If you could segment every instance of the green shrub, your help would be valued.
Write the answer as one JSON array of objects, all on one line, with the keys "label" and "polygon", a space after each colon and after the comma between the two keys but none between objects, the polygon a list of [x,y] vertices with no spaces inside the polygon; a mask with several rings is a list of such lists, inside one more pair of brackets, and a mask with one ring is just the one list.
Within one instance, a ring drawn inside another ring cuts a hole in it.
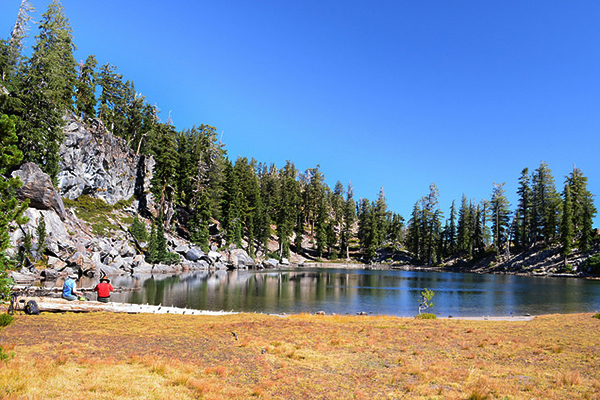
[{"label": "green shrub", "polygon": [[5,352],[1,345],[0,348],[0,361],[7,361],[12,358],[14,357],[14,352],[9,353]]},{"label": "green shrub", "polygon": [[418,315],[414,318],[419,319],[437,319],[437,317],[435,314],[429,313],[423,313]]},{"label": "green shrub", "polygon": [[0,327],[5,327],[9,325],[14,321],[14,317],[11,315],[4,313],[2,314],[0,314]]},{"label": "green shrub", "polygon": [[422,314],[422,311],[426,310],[428,308],[433,307],[432,299],[436,293],[426,288],[421,293],[421,298],[419,304],[419,314]]},{"label": "green shrub", "polygon": [[181,260],[179,254],[171,252],[167,252],[165,258],[164,263],[168,265],[172,264],[176,264],[180,262]]},{"label": "green shrub", "polygon": [[113,207],[113,209],[117,210],[121,210],[128,207],[132,205],[135,198],[134,196],[133,196],[126,200],[120,200],[115,203]]},{"label": "green shrub", "polygon": [[593,317],[593,318],[600,319],[600,313],[596,313]]},{"label": "green shrub", "polygon": [[120,228],[110,220],[113,215],[114,208],[103,200],[86,195],[82,195],[76,200],[63,199],[63,203],[68,207],[74,208],[76,216],[92,225],[92,232],[97,235],[106,235],[115,230]]},{"label": "green shrub", "polygon": [[137,214],[136,214],[130,227],[129,226],[129,230],[134,237],[135,237],[138,242],[147,242],[149,238],[149,236],[145,226],[140,220]]}]

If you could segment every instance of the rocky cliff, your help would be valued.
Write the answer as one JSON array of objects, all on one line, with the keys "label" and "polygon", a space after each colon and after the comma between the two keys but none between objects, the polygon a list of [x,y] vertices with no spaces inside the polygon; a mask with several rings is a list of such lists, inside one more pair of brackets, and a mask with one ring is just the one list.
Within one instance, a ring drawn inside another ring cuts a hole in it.
[{"label": "rocky cliff", "polygon": [[[25,235],[29,233],[32,237],[32,249],[27,266],[12,275],[17,282],[25,282],[40,279],[52,279],[69,274],[73,271],[90,276],[97,276],[101,271],[107,274],[136,274],[174,272],[203,269],[246,268],[255,262],[242,250],[231,250],[225,253],[211,252],[206,254],[183,239],[174,235],[167,235],[169,250],[180,254],[180,262],[172,265],[153,265],[146,262],[142,250],[143,244],[135,243],[128,229],[134,214],[150,215],[154,213],[152,198],[149,190],[154,162],[151,157],[138,157],[128,148],[125,142],[109,133],[99,120],[91,120],[88,126],[71,114],[66,118],[64,142],[60,149],[62,159],[57,188],[53,187],[51,180],[36,164],[26,163],[12,175],[20,177],[24,185],[17,195],[22,199],[30,199],[30,208],[25,212],[30,222],[11,232],[12,255],[23,249]],[[43,254],[38,254],[39,240],[36,232],[43,216],[46,229]],[[77,199],[102,199],[102,210],[90,210],[89,201],[84,205],[79,204]],[[64,206],[69,199],[69,207]]]},{"label": "rocky cliff", "polygon": [[150,178],[154,162],[151,157],[138,157],[127,146],[125,141],[110,134],[99,119],[93,119],[88,127],[71,115],[68,119],[64,131],[65,137],[60,149],[61,162],[60,166],[61,170],[58,176],[58,187],[62,197],[74,200],[83,195],[87,195],[101,199],[111,205],[115,205],[118,201],[132,198],[136,193],[139,197],[148,192]]}]

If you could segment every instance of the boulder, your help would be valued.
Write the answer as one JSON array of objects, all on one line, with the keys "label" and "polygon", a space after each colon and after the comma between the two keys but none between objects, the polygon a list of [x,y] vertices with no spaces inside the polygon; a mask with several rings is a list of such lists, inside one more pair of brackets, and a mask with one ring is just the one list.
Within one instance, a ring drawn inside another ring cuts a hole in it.
[{"label": "boulder", "polygon": [[142,255],[139,255],[135,256],[131,265],[135,274],[147,274],[152,273],[153,267],[153,265],[148,263],[145,261],[145,257]]},{"label": "boulder", "polygon": [[212,264],[213,268],[216,270],[227,270],[228,268],[226,264],[222,261],[220,260]]},{"label": "boulder", "polygon": [[111,276],[119,275],[123,274],[123,271],[119,268],[113,265],[103,265],[101,268],[102,272],[103,270],[105,274]]},{"label": "boulder", "polygon": [[56,281],[59,275],[58,271],[52,268],[47,268],[43,270],[40,273],[42,279],[48,281]]},{"label": "boulder", "polygon": [[12,177],[19,177],[23,184],[21,188],[17,190],[17,195],[19,199],[30,199],[30,207],[36,208],[42,210],[53,210],[59,215],[62,220],[66,217],[64,205],[61,197],[55,189],[49,176],[41,170],[37,164],[29,162],[22,165],[20,169],[12,173]]},{"label": "boulder", "polygon": [[132,257],[137,254],[136,250],[127,242],[122,242],[118,247],[118,253],[122,258]]},{"label": "boulder", "polygon": [[41,210],[34,208],[28,208],[23,215],[29,219],[27,223],[9,233],[12,245],[7,254],[14,255],[14,251],[18,249],[23,242],[24,234],[27,232],[33,236],[32,241],[35,247],[36,243],[36,229],[43,214],[46,227],[46,238],[45,243],[47,248],[59,258],[66,259],[69,254],[68,250],[75,247],[73,239],[65,227],[64,222],[54,210]]},{"label": "boulder", "polygon": [[219,252],[211,250],[208,254],[209,259],[211,260],[214,265],[216,262],[220,262],[222,256]]},{"label": "boulder", "polygon": [[241,249],[230,249],[227,255],[228,261],[232,266],[233,268],[242,269],[246,269],[255,265],[254,261],[248,254],[245,250]]},{"label": "boulder", "polygon": [[185,259],[189,260],[190,261],[195,261],[193,262],[200,260],[204,255],[204,254],[201,249],[197,248],[190,248],[185,254]]},{"label": "boulder", "polygon": [[184,244],[179,244],[174,248],[174,252],[184,255],[190,250],[190,247],[188,245]]},{"label": "boulder", "polygon": [[51,269],[58,270],[62,270],[67,264],[63,261],[55,257],[49,256],[47,260],[47,264]]},{"label": "boulder", "polygon": [[279,261],[275,259],[266,259],[268,260],[263,260],[262,265],[263,265],[265,269],[276,268],[279,266]]}]

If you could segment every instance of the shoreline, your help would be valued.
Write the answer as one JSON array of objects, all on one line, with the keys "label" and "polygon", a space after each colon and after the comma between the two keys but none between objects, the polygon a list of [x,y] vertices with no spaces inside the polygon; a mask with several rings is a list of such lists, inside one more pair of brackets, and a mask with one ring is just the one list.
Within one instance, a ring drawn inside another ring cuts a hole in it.
[{"label": "shoreline", "polygon": [[[199,310],[169,306],[112,302],[106,303],[91,300],[89,301],[70,301],[60,298],[32,296],[26,296],[19,299],[20,306],[18,311],[22,311],[27,301],[34,300],[38,305],[40,312],[62,313],[65,312],[86,313],[95,312],[106,312],[132,314],[162,314],[185,315],[202,315],[219,316],[239,314],[252,314],[273,316],[282,318],[305,314],[311,315],[317,317],[326,316],[365,317],[387,317],[412,319],[416,317],[409,316],[348,314],[301,313],[297,314],[267,314],[255,312],[248,312]],[[531,321],[537,317],[530,315],[512,316],[450,316],[436,317],[436,319],[449,320],[492,321],[518,322]]]}]

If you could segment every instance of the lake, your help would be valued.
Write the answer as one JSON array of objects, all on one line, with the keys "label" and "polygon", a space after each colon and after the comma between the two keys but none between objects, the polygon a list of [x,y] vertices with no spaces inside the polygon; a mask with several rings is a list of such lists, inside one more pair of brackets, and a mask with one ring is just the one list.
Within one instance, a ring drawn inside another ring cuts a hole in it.
[{"label": "lake", "polygon": [[278,314],[311,313],[323,311],[329,314],[353,314],[360,312],[378,315],[413,316],[417,314],[420,294],[424,287],[434,291],[433,307],[427,311],[443,316],[498,316],[537,315],[555,313],[596,312],[600,309],[600,281],[580,279],[413,271],[318,268],[296,268],[284,270],[195,272],[186,274],[137,277],[117,277],[112,280],[113,286],[137,288],[135,291],[112,294],[113,301],[183,307],[204,310],[240,311]]}]

